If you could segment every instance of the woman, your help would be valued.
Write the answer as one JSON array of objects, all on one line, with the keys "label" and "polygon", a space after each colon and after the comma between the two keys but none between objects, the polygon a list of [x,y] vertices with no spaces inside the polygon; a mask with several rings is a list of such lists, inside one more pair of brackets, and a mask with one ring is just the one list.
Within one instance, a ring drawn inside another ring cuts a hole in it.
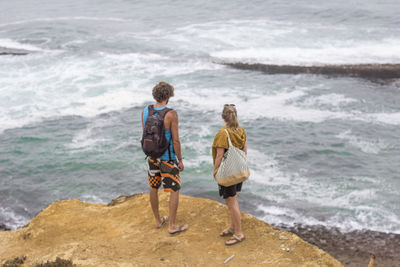
[{"label": "woman", "polygon": [[[215,175],[221,163],[224,153],[229,147],[228,137],[226,133],[225,128],[228,132],[232,143],[231,144],[247,153],[246,134],[245,130],[239,126],[236,109],[234,104],[225,104],[222,114],[222,117],[225,122],[225,126],[221,128],[214,138],[212,149],[212,153],[214,165],[214,169],[213,174]],[[224,199],[229,210],[231,221],[230,227],[224,230],[220,234],[220,236],[225,236],[232,235],[232,237],[225,241],[225,245],[233,245],[242,241],[246,238],[245,237],[242,231],[241,222],[241,217],[237,197],[237,193],[241,191],[242,183],[241,183],[226,187],[219,185],[219,193]]]}]

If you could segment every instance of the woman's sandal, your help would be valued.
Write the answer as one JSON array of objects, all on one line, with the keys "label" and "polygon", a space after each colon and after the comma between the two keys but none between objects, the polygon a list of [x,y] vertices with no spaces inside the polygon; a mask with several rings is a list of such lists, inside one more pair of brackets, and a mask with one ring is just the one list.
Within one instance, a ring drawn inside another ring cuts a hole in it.
[{"label": "woman's sandal", "polygon": [[244,239],[245,241],[245,236],[242,236],[241,238],[234,234],[231,238],[225,241],[225,245],[229,246],[232,245],[236,244],[243,241]]},{"label": "woman's sandal", "polygon": [[221,237],[222,237],[230,235],[233,235],[234,233],[233,229],[229,228],[228,228],[224,230],[219,234]]}]

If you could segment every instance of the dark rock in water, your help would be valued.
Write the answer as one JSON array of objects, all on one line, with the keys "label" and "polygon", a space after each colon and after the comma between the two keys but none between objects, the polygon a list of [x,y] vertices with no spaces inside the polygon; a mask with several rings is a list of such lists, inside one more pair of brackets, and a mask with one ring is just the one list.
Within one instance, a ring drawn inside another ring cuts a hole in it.
[{"label": "dark rock in water", "polygon": [[0,230],[6,231],[10,231],[11,229],[6,226],[5,224],[1,223],[0,224]]},{"label": "dark rock in water", "polygon": [[32,51],[21,49],[15,49],[0,47],[0,55],[26,55],[32,53],[34,52]]},{"label": "dark rock in water", "polygon": [[365,64],[343,65],[332,65],[310,66],[281,65],[263,64],[256,63],[254,64],[238,62],[231,63],[223,62],[221,64],[233,67],[233,68],[249,70],[260,71],[270,74],[300,74],[304,73],[309,74],[319,74],[333,76],[346,76],[357,77],[374,80],[384,80],[400,78],[400,64]]},{"label": "dark rock in water", "polygon": [[319,225],[309,226],[298,224],[292,227],[278,226],[281,228],[296,234],[303,239],[312,244],[326,251],[343,263],[344,263],[346,267],[361,266],[367,266],[371,255],[372,254],[376,255],[376,266],[383,266],[387,267],[392,266],[399,266],[400,258],[400,234],[378,232],[374,231],[366,230],[355,231],[343,233],[338,228],[328,228]]}]

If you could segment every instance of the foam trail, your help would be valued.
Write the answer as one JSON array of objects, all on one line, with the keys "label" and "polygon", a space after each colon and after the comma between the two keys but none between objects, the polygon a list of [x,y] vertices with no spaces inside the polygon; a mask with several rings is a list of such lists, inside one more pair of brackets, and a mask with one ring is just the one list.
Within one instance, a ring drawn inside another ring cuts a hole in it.
[{"label": "foam trail", "polygon": [[350,145],[351,145],[358,148],[362,151],[366,153],[377,154],[388,147],[388,145],[378,139],[376,140],[371,140],[357,136],[353,135],[350,129],[337,135],[338,138],[348,141]]},{"label": "foam trail", "polygon": [[[348,112],[342,111],[333,111],[322,109],[318,106],[314,106],[315,103],[328,104],[330,97],[335,96],[337,100],[329,103],[334,106],[338,106],[357,101],[354,99],[346,98],[336,95],[321,96],[316,98],[311,98],[307,101],[303,102],[299,102],[298,100],[307,96],[306,92],[311,89],[297,87],[295,90],[284,90],[261,95],[258,93],[247,92],[242,95],[240,93],[227,95],[230,90],[229,88],[201,88],[202,95],[188,89],[175,98],[187,102],[191,102],[193,98],[199,101],[195,103],[191,103],[191,107],[200,110],[210,110],[219,113],[222,106],[226,103],[237,103],[237,106],[240,111],[240,117],[247,120],[262,118],[319,123],[324,121],[331,120],[358,121],[377,124],[382,123],[394,125],[400,125],[400,113],[361,113],[356,110]],[[211,100],[208,95],[216,96]]]},{"label": "foam trail", "polygon": [[10,208],[6,207],[7,208],[0,207],[0,218],[6,218],[5,222],[4,223],[9,227],[14,230],[23,226],[29,221],[29,219],[17,214]]},{"label": "foam trail", "polygon": [[0,24],[0,27],[6,27],[16,25],[21,25],[30,23],[41,22],[45,22],[66,21],[78,20],[89,21],[101,21],[122,22],[132,22],[132,20],[113,17],[98,17],[78,16],[72,16],[70,17],[64,17],[44,18],[39,18],[27,20],[22,20],[6,23]]},{"label": "foam trail", "polygon": [[[348,182],[346,177],[342,182],[331,183],[326,179],[315,181],[316,178],[307,178],[296,172],[283,171],[280,162],[260,151],[249,149],[248,153],[251,176],[248,182],[251,192],[270,204],[260,204],[257,208],[265,214],[261,218],[274,224],[282,224],[293,226],[297,223],[308,225],[322,225],[328,227],[336,226],[344,232],[348,231],[368,229],[378,231],[385,231],[395,233],[400,233],[400,217],[390,210],[382,210],[378,203],[366,206],[365,203],[370,203],[371,199],[377,199],[383,190],[378,183],[374,188],[367,187],[362,189],[362,185],[351,191],[343,190]],[[318,209],[326,211],[323,215],[319,214]],[[367,181],[359,178],[355,181]],[[383,222],[381,218],[387,218]],[[309,209],[306,207],[314,207]]]},{"label": "foam trail", "polygon": [[396,64],[400,63],[400,40],[384,40],[375,43],[367,44],[357,44],[347,47],[334,46],[325,44],[321,44],[321,48],[302,48],[298,47],[278,48],[254,48],[250,49],[246,48],[233,50],[225,50],[211,53],[211,57],[230,62],[258,63],[276,65],[298,65],[303,66],[324,65],[328,64],[332,65],[349,64]]},{"label": "foam trail", "polygon": [[[400,64],[400,39],[395,37],[384,37],[373,39],[363,39],[364,34],[370,34],[375,31],[380,32],[379,28],[373,29],[363,29],[354,36],[350,28],[339,26],[333,26],[327,27],[322,25],[310,23],[301,25],[301,31],[298,24],[267,20],[230,20],[226,21],[215,21],[206,23],[189,25],[169,32],[165,39],[176,42],[179,47],[186,49],[196,50],[207,53],[212,57],[227,62],[259,63],[277,65],[299,65],[304,66],[332,64]],[[161,34],[158,30],[149,34],[156,36]],[[289,44],[297,44],[292,46]]]},{"label": "foam trail", "polygon": [[353,98],[349,98],[343,95],[344,94],[329,93],[331,94],[326,94],[315,97],[310,97],[306,99],[305,100],[302,104],[302,106],[311,107],[330,106],[335,107],[339,107],[347,105],[351,103],[354,103],[360,101],[358,100]]},{"label": "foam trail", "polygon": [[2,47],[6,48],[15,49],[27,50],[32,51],[43,51],[42,49],[36,46],[29,44],[25,44],[15,41],[11,39],[0,39],[0,48]]}]

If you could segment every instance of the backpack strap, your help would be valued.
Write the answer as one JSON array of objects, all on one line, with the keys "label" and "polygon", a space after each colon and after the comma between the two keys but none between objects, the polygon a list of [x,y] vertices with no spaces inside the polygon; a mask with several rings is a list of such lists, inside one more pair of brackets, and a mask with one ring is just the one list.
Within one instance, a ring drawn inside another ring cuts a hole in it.
[{"label": "backpack strap", "polygon": [[152,116],[155,112],[156,114],[155,108],[154,110],[154,105],[149,105],[148,108],[148,117]]},{"label": "backpack strap", "polygon": [[172,110],[173,109],[167,108],[165,108],[161,110],[155,110],[154,105],[149,105],[148,108],[148,117],[149,117],[155,114],[156,113],[158,113],[163,118],[165,117],[166,113]]},{"label": "backpack strap", "polygon": [[169,144],[167,150],[168,150],[169,158],[170,162],[172,160],[171,157],[171,152],[170,148],[171,144]]},{"label": "backpack strap", "polygon": [[227,134],[229,145],[230,148],[232,145],[229,133],[226,128],[225,130],[226,134]]}]

